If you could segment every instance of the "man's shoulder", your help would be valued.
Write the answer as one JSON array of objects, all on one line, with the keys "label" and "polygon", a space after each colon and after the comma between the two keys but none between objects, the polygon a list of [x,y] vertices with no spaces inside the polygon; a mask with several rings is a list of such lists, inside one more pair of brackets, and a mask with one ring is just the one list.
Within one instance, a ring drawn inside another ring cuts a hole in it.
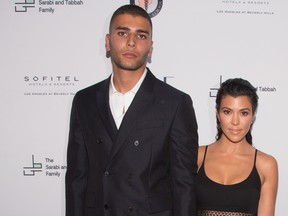
[{"label": "man's shoulder", "polygon": [[158,94],[170,95],[170,97],[178,97],[183,96],[188,94],[179,89],[161,80],[157,79],[157,81],[155,83],[155,90],[157,91],[154,91],[160,93]]},{"label": "man's shoulder", "polygon": [[84,88],[80,90],[75,94],[79,95],[85,95],[97,92],[102,91],[108,87],[109,85],[109,78],[108,78],[106,79],[105,79],[99,82]]},{"label": "man's shoulder", "polygon": [[155,91],[153,92],[160,94],[169,94],[171,96],[175,95],[176,96],[185,95],[186,93],[167,83],[163,80],[161,80],[158,78],[148,69],[148,73],[147,74],[150,81],[153,80]]}]

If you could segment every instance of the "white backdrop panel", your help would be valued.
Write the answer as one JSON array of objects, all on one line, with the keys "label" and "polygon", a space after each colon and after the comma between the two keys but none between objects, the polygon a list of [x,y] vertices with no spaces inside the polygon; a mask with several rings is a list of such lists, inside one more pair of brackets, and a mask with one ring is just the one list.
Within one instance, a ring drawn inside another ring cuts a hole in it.
[{"label": "white backdrop panel", "polygon": [[[11,216],[25,215],[64,216],[64,184],[69,117],[72,99],[76,91],[104,79],[111,73],[110,60],[105,58],[104,39],[108,29],[109,20],[114,10],[121,5],[128,4],[129,0],[105,1],[86,0],[78,1],[79,5],[72,5],[64,1],[52,1],[44,6],[42,0],[2,0],[0,4],[0,61],[1,81],[0,90],[1,104],[0,121],[0,134],[2,141],[0,146],[1,174],[0,194],[1,204],[0,215]],[[257,119],[253,130],[255,147],[272,155],[278,160],[280,176],[276,215],[282,215],[285,211],[288,178],[287,173],[286,135],[288,116],[286,111],[287,99],[288,42],[287,15],[288,2],[284,0],[275,1],[269,0],[265,1],[187,0],[179,1],[163,0],[163,6],[159,14],[153,17],[154,29],[153,37],[154,47],[152,62],[149,67],[156,76],[162,80],[166,77],[168,83],[190,94],[193,99],[199,126],[200,145],[204,145],[213,141],[216,133],[214,101],[220,82],[233,77],[241,77],[247,79],[258,88],[260,101]],[[152,1],[154,5],[158,2]]]}]

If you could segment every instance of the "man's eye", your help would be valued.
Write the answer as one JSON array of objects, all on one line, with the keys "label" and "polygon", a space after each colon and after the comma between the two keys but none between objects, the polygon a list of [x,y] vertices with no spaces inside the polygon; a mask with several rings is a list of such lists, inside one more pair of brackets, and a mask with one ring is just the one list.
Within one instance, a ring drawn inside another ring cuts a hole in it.
[{"label": "man's eye", "polygon": [[142,34],[139,34],[138,37],[139,39],[143,40],[147,38],[147,36]]},{"label": "man's eye", "polygon": [[118,32],[118,35],[122,37],[127,35],[126,32]]}]

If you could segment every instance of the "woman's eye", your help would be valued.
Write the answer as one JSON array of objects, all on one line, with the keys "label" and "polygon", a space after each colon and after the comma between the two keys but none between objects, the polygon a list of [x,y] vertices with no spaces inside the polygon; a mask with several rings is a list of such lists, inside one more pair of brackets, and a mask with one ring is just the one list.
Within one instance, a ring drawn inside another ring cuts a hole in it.
[{"label": "woman's eye", "polygon": [[240,113],[244,116],[245,116],[249,115],[249,113],[245,111],[245,112]]},{"label": "woman's eye", "polygon": [[231,113],[230,112],[229,110],[223,110],[223,113],[227,115]]}]

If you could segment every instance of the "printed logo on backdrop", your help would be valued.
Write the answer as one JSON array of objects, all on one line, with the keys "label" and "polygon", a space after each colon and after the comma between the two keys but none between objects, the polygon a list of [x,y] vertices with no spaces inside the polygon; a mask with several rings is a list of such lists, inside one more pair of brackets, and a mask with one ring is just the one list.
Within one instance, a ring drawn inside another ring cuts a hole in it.
[{"label": "printed logo on backdrop", "polygon": [[209,97],[216,97],[217,93],[219,88],[222,83],[222,75],[220,75],[219,84],[218,82],[217,87],[214,87],[210,88],[209,95]]},{"label": "printed logo on backdrop", "polygon": [[26,0],[24,1],[16,2],[15,5],[15,12],[27,12],[29,8],[30,9],[35,8],[35,0]]},{"label": "printed logo on backdrop", "polygon": [[48,157],[47,157],[40,159],[39,158],[35,159],[36,157],[33,155],[32,155],[29,162],[23,168],[23,174],[25,177],[38,176],[38,175],[50,177],[59,177],[64,174],[65,171],[66,173],[67,166],[66,165],[62,165],[56,162],[54,158]]},{"label": "printed logo on backdrop", "polygon": [[[217,95],[217,93],[223,81],[222,75],[221,74],[218,81],[218,85],[217,83],[216,87],[211,87],[209,93],[209,97],[216,97]],[[268,86],[258,86],[256,87],[255,85],[255,87],[257,90],[257,92],[270,93],[276,92],[276,87],[272,86],[274,87]],[[253,86],[253,83],[252,84]]]},{"label": "printed logo on backdrop", "polygon": [[38,75],[32,75],[30,76],[28,75],[23,77],[23,81],[25,86],[24,89],[24,95],[27,96],[64,96],[75,95],[75,88],[79,82],[79,81],[78,77],[72,75],[60,76],[61,75],[55,76],[50,76],[46,75],[42,76]]},{"label": "printed logo on backdrop", "polygon": [[246,16],[257,15],[266,15],[264,16],[270,15],[270,16],[275,14],[275,12],[272,5],[273,5],[273,1],[271,0],[262,0],[264,1],[258,0],[215,0],[217,4],[216,12],[217,14],[226,15],[242,15]]},{"label": "printed logo on backdrop", "polygon": [[161,10],[163,5],[163,0],[130,0],[130,4],[135,5],[137,5],[141,7],[146,10],[149,15],[151,18],[156,16]]},{"label": "printed logo on backdrop", "polygon": [[40,13],[52,13],[52,14],[60,7],[80,6],[84,5],[84,0],[16,0],[14,4],[14,8],[16,13],[31,12],[36,12],[36,11]]}]

